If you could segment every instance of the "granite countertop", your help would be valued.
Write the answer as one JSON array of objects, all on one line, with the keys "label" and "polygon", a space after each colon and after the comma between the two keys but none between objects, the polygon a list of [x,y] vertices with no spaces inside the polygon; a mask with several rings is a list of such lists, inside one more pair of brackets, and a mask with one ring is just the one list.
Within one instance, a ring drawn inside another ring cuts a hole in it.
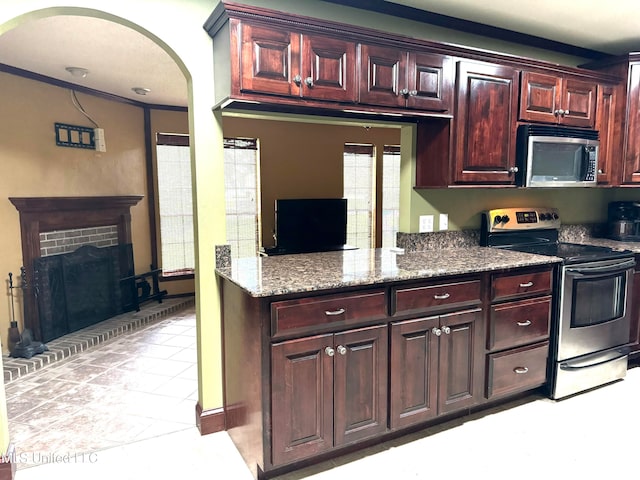
[{"label": "granite countertop", "polygon": [[486,247],[473,246],[462,248],[450,248],[401,253],[393,249],[362,249],[343,251],[261,257],[250,257],[233,260],[230,267],[216,268],[217,274],[230,280],[255,297],[262,297],[294,293],[315,291],[342,287],[372,285],[386,282],[446,276],[521,267],[558,263],[562,259],[555,257],[529,254]]}]

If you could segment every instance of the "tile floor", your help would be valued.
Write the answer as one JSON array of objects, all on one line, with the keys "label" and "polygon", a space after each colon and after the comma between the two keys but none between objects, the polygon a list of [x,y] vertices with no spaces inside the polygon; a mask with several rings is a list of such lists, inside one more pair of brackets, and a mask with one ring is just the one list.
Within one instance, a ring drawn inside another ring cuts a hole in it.
[{"label": "tile floor", "polygon": [[[32,374],[8,386],[11,430],[23,457],[18,457],[17,480],[40,480],[44,478],[64,478],[68,480],[208,478],[236,480],[251,480],[251,475],[225,431],[201,437],[194,425],[195,378],[193,341],[194,313],[189,310],[117,341],[108,343],[50,370]],[[409,479],[464,478],[500,480],[553,478],[592,479],[638,477],[636,432],[640,431],[640,368],[630,369],[625,380],[558,402],[535,396],[435,427],[279,477],[278,480],[329,480],[358,478],[381,479]],[[135,359],[130,356],[135,347],[140,353]]]},{"label": "tile floor", "polygon": [[83,452],[96,451],[191,428],[195,425],[195,407],[197,400],[196,333],[194,308],[190,307],[138,330],[118,336],[89,349],[6,383],[7,402],[10,434],[18,456],[27,460],[18,464],[18,469],[24,469],[45,461],[49,452]]}]

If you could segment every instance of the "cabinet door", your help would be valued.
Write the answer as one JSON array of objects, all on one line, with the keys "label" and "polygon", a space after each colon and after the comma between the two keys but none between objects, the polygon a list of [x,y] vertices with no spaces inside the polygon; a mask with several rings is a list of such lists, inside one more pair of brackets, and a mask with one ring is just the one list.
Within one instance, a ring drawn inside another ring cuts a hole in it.
[{"label": "cabinet door", "polygon": [[359,102],[367,104],[404,107],[406,102],[402,90],[407,88],[406,70],[408,52],[399,49],[384,47],[361,45]]},{"label": "cabinet door", "polygon": [[335,335],[334,380],[334,445],[339,446],[386,432],[387,418],[387,369],[388,365],[387,326],[383,325],[344,332]]},{"label": "cabinet door", "polygon": [[436,54],[412,53],[408,57],[407,75],[408,85],[408,96],[406,102],[407,107],[418,109],[444,112],[448,112],[452,109],[453,89],[453,62],[450,57]]},{"label": "cabinet door", "polygon": [[628,100],[627,111],[627,127],[625,145],[624,169],[623,180],[626,183],[635,183],[640,182],[640,64],[631,64],[629,74]]},{"label": "cabinet door", "polygon": [[324,100],[354,102],[355,98],[356,52],[356,47],[355,43],[322,36],[303,35],[302,40],[302,97]]},{"label": "cabinet door", "polygon": [[440,337],[440,355],[438,397],[439,413],[443,414],[470,407],[479,402],[482,395],[482,388],[484,377],[482,331],[481,324],[481,309],[440,316],[440,322],[442,333]]},{"label": "cabinet door", "polygon": [[598,160],[598,169],[597,180],[599,184],[610,184],[613,182],[618,183],[615,179],[612,169],[614,162],[618,162],[621,157],[621,127],[620,125],[617,99],[618,91],[615,86],[602,85],[598,87],[597,103],[596,128],[599,132],[600,142]]},{"label": "cabinet door", "polygon": [[554,123],[558,121],[557,113],[560,108],[562,82],[561,78],[556,76],[532,72],[522,72],[521,85],[521,94],[519,116],[521,120],[528,121]]},{"label": "cabinet door", "polygon": [[395,323],[391,327],[390,378],[390,427],[394,429],[401,428],[428,420],[437,416],[438,343],[438,337],[431,331],[439,326],[439,317],[429,317]]},{"label": "cabinet door", "polygon": [[329,334],[274,344],[271,351],[272,373],[271,413],[272,419],[272,463],[278,465],[313,456],[332,448],[333,444],[333,358],[325,352],[326,347],[333,348],[333,335]]},{"label": "cabinet door", "polygon": [[564,125],[594,128],[595,124],[597,84],[565,77],[563,89],[562,109],[564,112],[560,117],[560,123]]},{"label": "cabinet door", "polygon": [[293,81],[293,75],[300,71],[300,35],[286,31],[260,27],[242,24],[242,35],[240,72],[241,92],[254,92],[290,96],[299,96],[300,88]]},{"label": "cabinet door", "polygon": [[455,145],[454,178],[457,183],[510,184],[514,183],[516,122],[518,90],[518,71],[509,67],[490,64],[462,61],[457,64],[457,102],[454,139]]}]

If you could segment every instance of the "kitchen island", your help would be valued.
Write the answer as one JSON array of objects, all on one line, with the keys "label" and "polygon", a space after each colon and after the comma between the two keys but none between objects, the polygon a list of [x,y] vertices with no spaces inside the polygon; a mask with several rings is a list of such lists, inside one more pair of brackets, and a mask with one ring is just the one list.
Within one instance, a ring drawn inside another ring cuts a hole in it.
[{"label": "kitchen island", "polygon": [[265,478],[443,421],[546,385],[554,271],[558,258],[474,246],[403,253],[395,249],[370,249],[237,259],[227,268],[217,268],[222,298],[226,428],[256,478]]}]

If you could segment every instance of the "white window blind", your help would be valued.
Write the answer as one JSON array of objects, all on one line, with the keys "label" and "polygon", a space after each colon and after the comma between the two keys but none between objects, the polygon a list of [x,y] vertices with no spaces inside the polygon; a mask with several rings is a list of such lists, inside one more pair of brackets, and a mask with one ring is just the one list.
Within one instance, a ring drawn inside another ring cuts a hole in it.
[{"label": "white window blind", "polygon": [[347,244],[361,248],[370,248],[374,247],[373,227],[374,192],[375,180],[375,145],[353,144],[345,144],[343,159],[343,194],[347,201]]},{"label": "white window blind", "polygon": [[195,262],[194,250],[193,217],[190,153],[188,143],[188,137],[183,135],[159,135],[157,137],[158,201],[160,222],[161,250],[161,260],[163,275],[172,275],[193,273]]},{"label": "white window blind", "polygon": [[394,247],[396,244],[396,235],[399,229],[400,177],[400,146],[395,146],[385,145],[383,153],[382,199],[382,247]]}]

